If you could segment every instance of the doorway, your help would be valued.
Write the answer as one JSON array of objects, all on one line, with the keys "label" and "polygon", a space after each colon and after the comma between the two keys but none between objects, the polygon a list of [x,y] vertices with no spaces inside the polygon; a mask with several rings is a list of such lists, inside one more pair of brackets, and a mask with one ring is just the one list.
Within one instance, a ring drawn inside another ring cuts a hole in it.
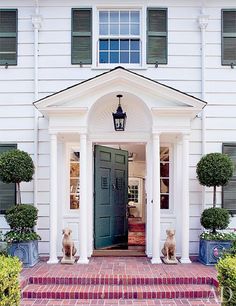
[{"label": "doorway", "polygon": [[121,255],[130,254],[127,256],[143,256],[145,252],[146,236],[145,238],[146,226],[146,203],[145,180],[146,172],[145,149],[145,144],[134,144],[131,143],[115,145],[116,144],[94,145],[94,251],[93,255],[99,256],[112,255]]}]

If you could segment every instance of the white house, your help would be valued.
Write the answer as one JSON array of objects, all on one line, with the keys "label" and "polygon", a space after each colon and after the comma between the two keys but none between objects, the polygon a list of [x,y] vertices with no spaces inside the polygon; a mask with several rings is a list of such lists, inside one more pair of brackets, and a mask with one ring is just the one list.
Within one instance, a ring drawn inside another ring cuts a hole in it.
[{"label": "white house", "polygon": [[[176,229],[177,253],[183,263],[190,263],[190,255],[196,255],[198,251],[199,234],[201,230],[200,215],[203,209],[212,203],[212,190],[201,187],[196,178],[196,165],[202,155],[211,152],[226,152],[236,161],[236,44],[236,3],[232,0],[193,0],[121,1],[93,0],[85,2],[77,0],[60,1],[48,0],[0,0],[0,152],[16,147],[30,153],[34,160],[36,172],[34,182],[22,184],[23,194],[22,202],[33,203],[39,210],[37,232],[43,237],[38,246],[41,256],[49,256],[49,263],[55,263],[61,254],[61,230],[65,227],[70,227],[80,255],[78,263],[87,263],[94,251],[127,242],[128,209],[145,224],[145,253],[155,264],[160,262],[160,251],[168,228]],[[0,228],[7,230],[4,213],[15,198],[14,186],[0,183]],[[235,176],[223,191],[217,189],[217,203],[236,213]],[[119,123],[114,127],[113,115],[118,109],[119,104],[126,115],[126,123],[123,131]],[[232,217],[231,227],[235,226],[236,218]],[[128,197],[128,185],[133,198]],[[127,207],[129,201],[133,206]]]}]

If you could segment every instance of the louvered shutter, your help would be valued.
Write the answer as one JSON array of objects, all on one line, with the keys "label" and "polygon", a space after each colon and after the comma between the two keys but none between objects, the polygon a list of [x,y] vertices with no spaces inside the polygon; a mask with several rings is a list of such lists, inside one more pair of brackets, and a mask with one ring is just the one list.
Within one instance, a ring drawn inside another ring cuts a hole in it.
[{"label": "louvered shutter", "polygon": [[154,64],[158,61],[158,64],[167,64],[167,9],[148,9],[147,14],[147,63],[150,64]]},{"label": "louvered shutter", "polygon": [[232,11],[233,10],[223,10],[222,13],[222,64],[225,65],[236,64],[236,10]]},{"label": "louvered shutter", "polygon": [[[11,183],[8,184],[4,183],[0,180],[0,214],[4,214],[7,209],[12,206],[16,203],[16,189],[15,184]],[[16,145],[0,145],[0,154],[9,150],[15,149],[16,147]]]},{"label": "louvered shutter", "polygon": [[92,62],[92,13],[91,9],[72,9],[72,60],[72,64],[91,64]]},{"label": "louvered shutter", "polygon": [[0,65],[6,65],[4,64],[12,65],[16,65],[17,63],[17,10],[0,10]]},{"label": "louvered shutter", "polygon": [[223,186],[222,191],[222,206],[228,210],[233,213],[236,213],[236,143],[226,143],[228,144],[223,144],[223,153],[227,154],[233,161],[235,166],[234,171],[233,177],[231,178],[226,186]]}]

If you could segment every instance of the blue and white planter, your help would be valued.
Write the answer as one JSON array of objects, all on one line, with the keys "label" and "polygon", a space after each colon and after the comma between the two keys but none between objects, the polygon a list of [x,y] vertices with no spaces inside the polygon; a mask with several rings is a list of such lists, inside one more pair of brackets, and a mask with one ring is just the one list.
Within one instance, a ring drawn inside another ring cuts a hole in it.
[{"label": "blue and white planter", "polygon": [[199,252],[199,261],[204,264],[207,265],[215,265],[221,256],[223,251],[226,249],[229,249],[232,245],[232,241],[211,240],[210,240],[200,239]]},{"label": "blue and white planter", "polygon": [[38,248],[38,240],[31,240],[33,241],[19,242],[15,242],[10,245],[8,252],[11,256],[17,256],[22,262],[24,267],[32,267],[39,261]]}]

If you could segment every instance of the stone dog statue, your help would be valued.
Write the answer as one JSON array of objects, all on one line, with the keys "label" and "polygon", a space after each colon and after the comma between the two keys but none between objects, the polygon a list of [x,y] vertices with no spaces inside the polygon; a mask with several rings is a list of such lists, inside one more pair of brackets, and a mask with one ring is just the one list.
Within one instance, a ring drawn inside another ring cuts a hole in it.
[{"label": "stone dog statue", "polygon": [[71,232],[72,234],[72,230],[68,228],[64,228],[62,232],[63,236],[62,243],[62,247],[63,257],[61,261],[61,263],[69,264],[73,264],[75,261],[75,260],[74,256],[77,250],[75,247],[74,242],[73,243]]},{"label": "stone dog statue", "polygon": [[173,229],[169,229],[167,230],[166,231],[167,237],[162,250],[162,254],[164,255],[164,260],[163,258],[164,263],[171,264],[175,264],[178,262],[176,258],[176,247],[175,234],[175,230]]}]

